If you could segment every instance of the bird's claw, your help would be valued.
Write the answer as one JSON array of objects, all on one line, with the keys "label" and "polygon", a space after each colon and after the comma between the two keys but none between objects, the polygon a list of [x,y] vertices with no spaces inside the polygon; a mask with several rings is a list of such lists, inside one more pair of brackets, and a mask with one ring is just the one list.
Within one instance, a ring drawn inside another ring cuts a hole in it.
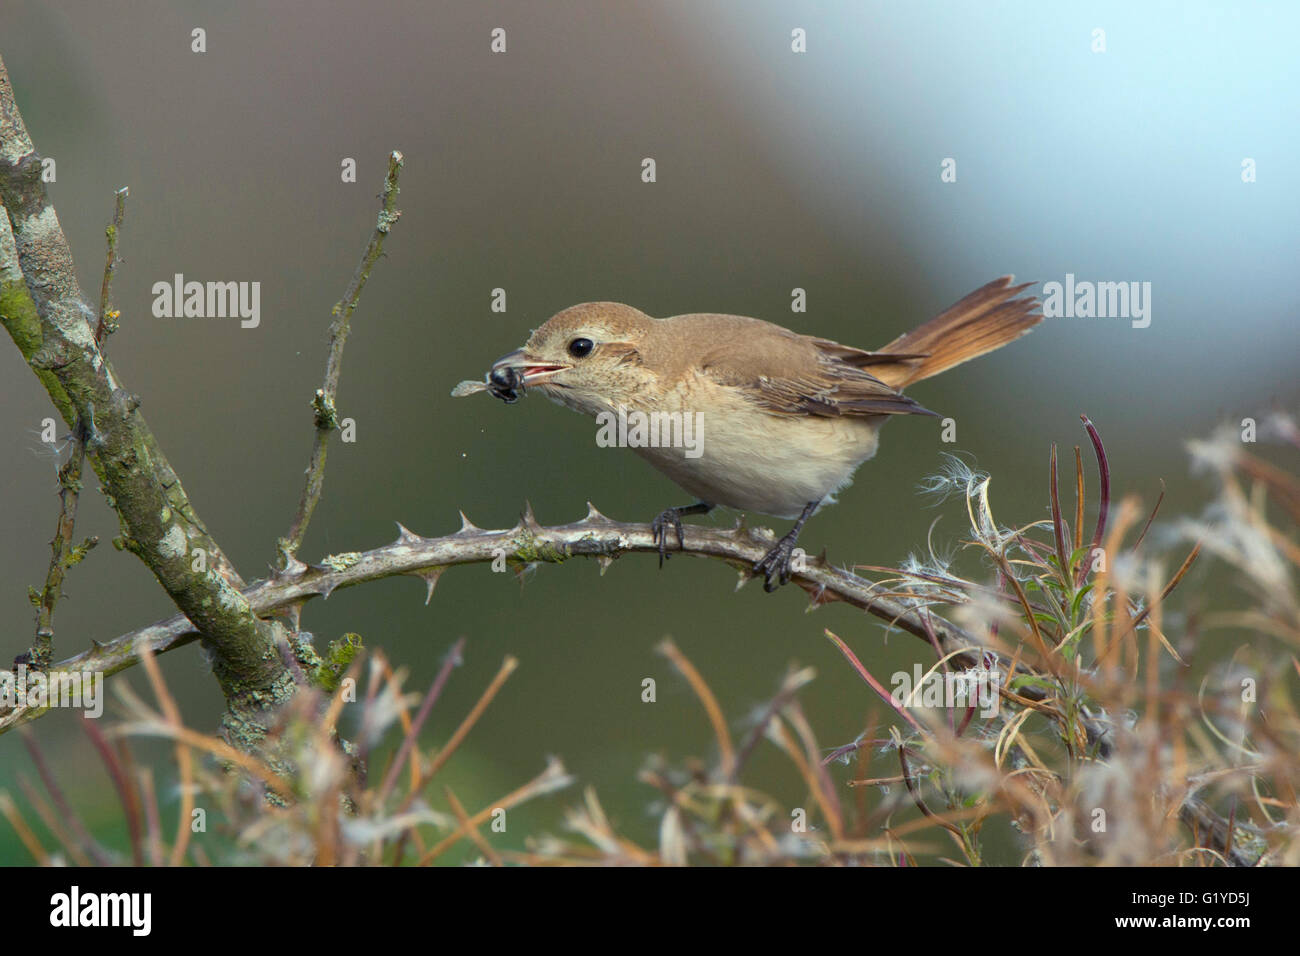
[{"label": "bird's claw", "polygon": [[781,539],[758,561],[753,565],[752,572],[755,576],[760,574],[764,576],[764,590],[769,593],[774,592],[778,587],[789,582],[793,571],[792,562],[795,549],[797,535],[787,535]]},{"label": "bird's claw", "polygon": [[658,547],[659,565],[661,569],[667,556],[666,552],[668,532],[670,526],[675,533],[679,549],[684,548],[684,531],[679,508],[669,508],[660,513],[653,521],[651,526],[654,540]]}]

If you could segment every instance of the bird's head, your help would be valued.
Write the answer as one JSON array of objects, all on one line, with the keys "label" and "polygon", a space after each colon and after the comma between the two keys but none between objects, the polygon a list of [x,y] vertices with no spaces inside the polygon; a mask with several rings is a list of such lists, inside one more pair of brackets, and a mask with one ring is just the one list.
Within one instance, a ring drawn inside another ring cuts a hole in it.
[{"label": "bird's head", "polygon": [[633,405],[637,394],[645,385],[642,346],[655,320],[632,307],[607,301],[577,305],[559,312],[533,332],[525,346],[498,359],[488,376],[490,390],[498,397],[513,402],[524,389],[537,388],[550,399],[589,415],[616,410],[619,405]]}]

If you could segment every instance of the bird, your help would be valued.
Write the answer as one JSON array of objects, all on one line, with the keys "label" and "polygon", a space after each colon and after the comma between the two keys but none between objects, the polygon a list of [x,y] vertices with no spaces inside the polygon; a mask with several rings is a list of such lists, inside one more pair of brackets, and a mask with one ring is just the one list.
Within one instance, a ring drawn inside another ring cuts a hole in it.
[{"label": "bird", "polygon": [[938,416],[904,393],[902,389],[1017,340],[1042,320],[1037,296],[1021,294],[1034,283],[1015,284],[1009,274],[987,283],[930,320],[872,352],[795,331],[762,319],[704,312],[657,319],[627,304],[591,301],[563,309],[533,331],[524,346],[496,360],[482,382],[462,382],[453,395],[485,390],[509,403],[534,389],[553,401],[610,425],[613,419],[663,422],[675,441],[646,441],[646,429],[625,428],[630,448],[695,498],[695,503],[663,509],[651,524],[662,568],[671,531],[679,549],[686,547],[682,517],[707,513],[719,506],[796,521],[793,526],[751,569],[769,593],[791,580],[799,535],[808,519],[851,483],[857,468],[876,454],[881,426],[895,416]]}]

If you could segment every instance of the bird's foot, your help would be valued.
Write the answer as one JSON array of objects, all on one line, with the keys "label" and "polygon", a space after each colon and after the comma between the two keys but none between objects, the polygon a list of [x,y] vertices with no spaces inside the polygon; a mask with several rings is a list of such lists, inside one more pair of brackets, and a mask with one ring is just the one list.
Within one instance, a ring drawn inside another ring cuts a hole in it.
[{"label": "bird's foot", "polygon": [[667,556],[666,552],[668,533],[670,529],[675,533],[679,549],[684,548],[684,533],[681,516],[683,509],[674,507],[664,510],[653,520],[652,525],[653,540],[658,545],[659,565],[661,569]]},{"label": "bird's foot", "polygon": [[764,590],[770,594],[780,586],[788,583],[795,568],[794,563],[798,534],[797,530],[784,536],[758,561],[753,565],[752,572],[756,576],[760,574],[764,576]]},{"label": "bird's foot", "polygon": [[684,533],[681,516],[708,514],[714,506],[710,503],[698,502],[692,505],[669,508],[660,513],[652,523],[653,540],[658,547],[660,569],[668,556],[666,552],[668,532],[670,528],[675,533],[679,550],[684,548]]}]

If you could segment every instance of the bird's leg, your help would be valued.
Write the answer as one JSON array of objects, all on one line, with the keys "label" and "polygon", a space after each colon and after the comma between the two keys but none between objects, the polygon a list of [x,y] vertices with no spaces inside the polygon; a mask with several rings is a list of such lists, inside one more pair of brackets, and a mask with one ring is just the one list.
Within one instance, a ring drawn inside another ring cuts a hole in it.
[{"label": "bird's leg", "polygon": [[703,502],[698,502],[692,505],[669,508],[660,513],[652,522],[653,539],[658,546],[659,556],[659,564],[661,568],[665,559],[668,533],[670,526],[675,533],[680,549],[684,547],[684,534],[681,516],[706,514],[712,510],[714,505]]},{"label": "bird's leg", "polygon": [[821,501],[814,501],[807,504],[791,530],[753,566],[752,572],[756,575],[761,573],[765,576],[764,590],[770,593],[776,590],[777,586],[786,584],[789,580],[792,572],[792,557],[799,534],[805,523],[817,508]]}]

